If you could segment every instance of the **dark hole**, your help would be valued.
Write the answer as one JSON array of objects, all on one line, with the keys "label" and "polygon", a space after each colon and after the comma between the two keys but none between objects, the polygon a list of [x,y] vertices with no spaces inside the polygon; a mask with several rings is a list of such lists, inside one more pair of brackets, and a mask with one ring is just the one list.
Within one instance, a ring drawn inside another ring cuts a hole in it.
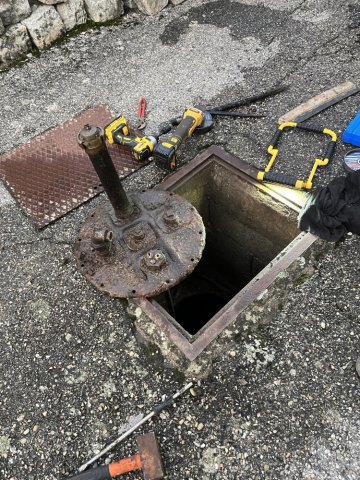
[{"label": "dark hole", "polygon": [[99,285],[102,287],[104,287],[104,284],[102,283]]},{"label": "dark hole", "polygon": [[[163,294],[158,295],[155,299],[174,319],[185,330],[191,335],[195,335],[283,249],[298,233],[294,220],[295,214],[273,208],[273,204],[264,193],[260,195],[257,189],[244,183],[242,187],[239,178],[221,165],[211,165],[208,169],[196,174],[179,187],[176,193],[193,202],[204,222],[206,233],[206,243],[202,257],[193,272],[181,282]],[[200,227],[197,234],[202,235],[203,231]],[[195,263],[195,255],[190,261]]]},{"label": "dark hole", "polygon": [[[228,268],[224,268],[224,263],[219,258],[219,252],[213,250],[211,243],[209,241],[206,246],[201,260],[195,269],[193,273],[182,282],[164,294],[159,295],[156,299],[169,313],[189,334],[194,335],[234,296],[240,286],[239,279],[232,278]],[[192,258],[189,260],[193,261],[196,259]]]},{"label": "dark hole", "polygon": [[227,298],[213,294],[201,293],[203,294],[193,295],[185,298],[177,304],[175,306],[175,317],[177,322],[188,332],[193,335],[199,331],[208,321],[211,318],[227,303]]}]

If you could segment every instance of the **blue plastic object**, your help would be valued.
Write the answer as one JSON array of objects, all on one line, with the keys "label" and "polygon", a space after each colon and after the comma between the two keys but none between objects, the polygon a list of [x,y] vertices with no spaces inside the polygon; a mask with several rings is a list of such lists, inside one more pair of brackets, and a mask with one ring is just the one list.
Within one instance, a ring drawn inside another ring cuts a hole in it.
[{"label": "blue plastic object", "polygon": [[358,112],[358,113],[355,117],[350,123],[344,132],[342,136],[342,138],[343,142],[351,144],[355,146],[359,146],[360,148],[360,112]]}]

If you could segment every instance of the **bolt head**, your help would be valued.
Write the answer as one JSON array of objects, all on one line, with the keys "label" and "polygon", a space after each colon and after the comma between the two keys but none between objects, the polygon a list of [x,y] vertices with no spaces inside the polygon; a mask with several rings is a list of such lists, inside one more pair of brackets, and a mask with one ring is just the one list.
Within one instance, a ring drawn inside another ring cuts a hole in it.
[{"label": "bolt head", "polygon": [[167,263],[165,254],[160,250],[149,250],[142,258],[142,263],[147,269],[155,271],[160,270],[165,267],[166,263]]}]

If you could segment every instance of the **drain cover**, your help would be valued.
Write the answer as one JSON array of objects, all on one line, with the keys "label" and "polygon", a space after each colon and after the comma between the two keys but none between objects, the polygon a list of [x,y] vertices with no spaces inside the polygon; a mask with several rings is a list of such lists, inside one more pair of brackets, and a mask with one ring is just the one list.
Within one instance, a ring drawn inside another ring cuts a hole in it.
[{"label": "drain cover", "polygon": [[[95,196],[103,190],[98,178],[84,151],[79,148],[77,140],[77,133],[82,126],[87,123],[95,123],[105,126],[115,115],[105,106],[98,106],[80,113],[77,117],[34,138],[28,143],[0,156],[0,175],[8,189],[22,208],[34,222],[36,227],[40,229],[53,222],[91,198]],[[110,145],[109,150],[120,178],[124,178],[143,165],[133,158],[129,148],[117,145]]]},{"label": "drain cover", "polygon": [[86,221],[79,234],[75,248],[75,254],[80,272],[97,288],[113,297],[144,297],[153,296],[175,285],[192,272],[199,261],[205,244],[205,230],[202,219],[193,206],[181,197],[173,193],[152,190],[127,194],[134,208],[131,217],[122,220],[116,217],[110,202],[97,208]]}]

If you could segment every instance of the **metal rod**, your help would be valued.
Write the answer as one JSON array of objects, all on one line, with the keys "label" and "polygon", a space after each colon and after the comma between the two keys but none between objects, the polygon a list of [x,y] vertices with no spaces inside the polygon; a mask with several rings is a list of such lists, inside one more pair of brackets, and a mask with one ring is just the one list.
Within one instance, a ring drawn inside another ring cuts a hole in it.
[{"label": "metal rod", "polygon": [[155,415],[159,414],[162,410],[173,403],[177,398],[188,390],[193,386],[193,382],[190,382],[177,392],[173,395],[168,397],[163,401],[159,404],[154,407],[152,411],[127,431],[120,436],[96,455],[78,469],[79,472],[82,472],[89,466],[109,451],[126,438],[137,429]]},{"label": "metal rod", "polygon": [[256,114],[237,112],[220,111],[216,110],[208,110],[209,113],[213,115],[224,116],[236,117],[243,118],[262,118],[266,117],[266,115],[260,114]]},{"label": "metal rod", "polygon": [[262,100],[270,96],[273,96],[277,94],[282,92],[288,88],[288,86],[280,86],[271,89],[259,94],[245,98],[241,100],[226,104],[216,107],[210,108],[210,110],[227,110],[241,106],[248,105],[260,100]]},{"label": "metal rod", "polygon": [[89,157],[111,203],[117,218],[121,219],[129,217],[133,211],[133,207],[130,202],[123,188],[116,170],[106,146],[103,129],[97,126],[85,125],[78,135],[78,141],[80,145],[85,151]]}]

